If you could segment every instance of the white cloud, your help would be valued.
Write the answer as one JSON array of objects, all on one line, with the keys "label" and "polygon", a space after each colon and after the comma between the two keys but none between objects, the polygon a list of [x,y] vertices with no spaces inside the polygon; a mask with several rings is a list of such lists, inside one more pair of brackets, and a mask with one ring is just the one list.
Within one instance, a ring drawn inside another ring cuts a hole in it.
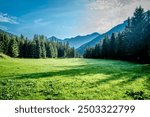
[{"label": "white cloud", "polygon": [[36,19],[33,21],[35,25],[45,26],[52,23],[51,21],[45,21],[45,20],[41,18],[37,18],[39,19]]},{"label": "white cloud", "polygon": [[110,10],[115,8],[119,8],[133,3],[138,2],[139,3],[140,2],[144,2],[149,0],[90,0],[89,4],[87,4],[88,7],[93,10]]},{"label": "white cloud", "polygon": [[80,24],[84,23],[84,25],[85,26],[80,29],[86,32],[85,33],[95,32],[96,31],[102,33],[103,33],[107,31],[118,24],[122,23],[130,16],[132,16],[134,11],[136,7],[140,6],[140,5],[146,10],[150,9],[150,0],[89,0],[88,4],[86,6],[85,15],[83,18],[83,22]]},{"label": "white cloud", "polygon": [[0,12],[0,22],[14,24],[18,24],[17,19],[16,17],[12,16],[10,16],[6,13],[4,13]]}]

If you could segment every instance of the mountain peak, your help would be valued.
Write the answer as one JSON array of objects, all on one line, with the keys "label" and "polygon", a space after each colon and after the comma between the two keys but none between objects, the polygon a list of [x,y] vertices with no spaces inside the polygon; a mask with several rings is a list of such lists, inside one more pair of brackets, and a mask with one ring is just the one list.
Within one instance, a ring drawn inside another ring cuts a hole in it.
[{"label": "mountain peak", "polygon": [[63,39],[58,39],[57,37],[53,36],[47,39],[50,41],[65,42],[65,43],[68,42],[71,47],[77,48],[86,43],[92,40],[101,34],[98,34],[100,33],[95,32],[94,33],[82,36],[81,35],[75,36],[77,37],[66,38],[62,40]]},{"label": "mountain peak", "polygon": [[52,36],[51,37],[47,39],[50,41],[61,42],[63,40],[56,38],[58,37]]},{"label": "mountain peak", "polygon": [[73,47],[77,48],[86,43],[92,40],[101,34],[98,34],[100,33],[95,32],[94,33],[86,35],[80,36],[82,35],[75,36],[77,37],[68,38],[64,39],[64,42],[69,42],[69,45]]},{"label": "mountain peak", "polygon": [[84,44],[78,48],[76,50],[81,54],[83,54],[86,48],[89,47],[95,46],[99,41],[103,39],[105,35],[106,35],[110,36],[113,32],[114,33],[118,32],[123,31],[127,24],[127,21],[125,21],[122,23],[117,25],[105,33],[103,33],[103,34],[98,36],[92,40]]},{"label": "mountain peak", "polygon": [[59,39],[57,37],[53,36],[49,37],[52,39]]}]

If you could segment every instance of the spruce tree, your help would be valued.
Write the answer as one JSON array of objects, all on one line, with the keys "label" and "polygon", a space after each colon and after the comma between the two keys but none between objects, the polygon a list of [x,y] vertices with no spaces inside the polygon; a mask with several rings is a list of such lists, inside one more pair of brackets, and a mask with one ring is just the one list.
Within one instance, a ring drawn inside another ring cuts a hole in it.
[{"label": "spruce tree", "polygon": [[9,46],[9,50],[8,54],[12,57],[18,57],[19,53],[19,47],[17,42],[15,38],[13,37],[10,41]]},{"label": "spruce tree", "polygon": [[112,35],[110,39],[110,49],[109,53],[110,51],[109,56],[111,57],[108,57],[114,59],[116,54],[116,40],[115,33],[112,33]]}]

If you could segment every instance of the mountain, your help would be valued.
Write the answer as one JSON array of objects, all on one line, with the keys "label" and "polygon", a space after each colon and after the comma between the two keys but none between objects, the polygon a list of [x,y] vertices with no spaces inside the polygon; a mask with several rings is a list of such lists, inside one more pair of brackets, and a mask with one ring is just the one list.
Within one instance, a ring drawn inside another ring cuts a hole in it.
[{"label": "mountain", "polygon": [[96,32],[94,33],[83,36],[78,36],[70,38],[60,39],[56,38],[58,37],[53,36],[49,38],[48,39],[48,40],[53,41],[63,42],[67,43],[68,42],[71,47],[77,48],[86,43],[90,41],[99,36],[100,36],[100,34]]},{"label": "mountain", "polygon": [[59,42],[63,42],[63,40],[61,39],[56,38],[58,37],[53,36],[47,39],[50,41]]},{"label": "mountain", "polygon": [[88,34],[90,35],[81,36],[77,36],[72,38],[68,38],[64,39],[64,42],[68,42],[71,47],[73,47],[77,48],[86,43],[92,40],[100,35],[101,34],[94,32],[96,33]]},{"label": "mountain", "polygon": [[112,28],[112,29],[105,33],[101,35],[100,35],[92,40],[82,45],[78,48],[76,49],[78,53],[83,54],[86,48],[89,47],[95,46],[97,43],[105,37],[105,35],[111,36],[112,33],[115,33],[123,31],[127,24],[127,21],[124,21],[123,23],[116,26]]}]

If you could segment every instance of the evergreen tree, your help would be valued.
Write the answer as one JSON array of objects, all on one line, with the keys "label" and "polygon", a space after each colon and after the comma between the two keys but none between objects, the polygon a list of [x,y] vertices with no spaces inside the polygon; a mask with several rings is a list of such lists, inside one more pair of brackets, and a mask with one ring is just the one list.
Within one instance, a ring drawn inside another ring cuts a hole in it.
[{"label": "evergreen tree", "polygon": [[84,58],[93,58],[93,54],[94,48],[92,47],[90,47],[86,49],[84,54]]},{"label": "evergreen tree", "polygon": [[14,37],[10,40],[9,47],[9,51],[8,52],[9,56],[14,57],[18,57],[19,53],[19,47],[15,38]]},{"label": "evergreen tree", "polygon": [[19,57],[23,58],[24,56],[24,50],[25,52],[24,47],[24,42],[25,40],[23,35],[21,34],[19,42]]},{"label": "evergreen tree", "polygon": [[57,47],[55,43],[53,43],[54,55],[53,59],[54,58],[57,58],[58,56],[58,52]]},{"label": "evergreen tree", "polygon": [[101,58],[102,56],[102,46],[100,41],[98,44],[96,44],[94,51],[94,57],[97,58]]},{"label": "evergreen tree", "polygon": [[40,46],[41,50],[41,56],[42,58],[46,58],[46,49],[45,45],[44,36],[42,34],[40,37],[41,42]]},{"label": "evergreen tree", "polygon": [[55,52],[54,47],[52,43],[49,43],[49,48],[50,52],[49,50],[50,54],[50,58],[55,58]]},{"label": "evergreen tree", "polygon": [[125,54],[124,56],[125,52],[125,46],[124,37],[124,33],[118,33],[117,39],[118,38],[117,51],[117,57],[115,58],[120,59],[124,59]]},{"label": "evergreen tree", "polygon": [[102,58],[109,58],[110,48],[110,41],[108,37],[109,36],[105,36],[104,40],[103,38],[102,51]]},{"label": "evergreen tree", "polygon": [[110,39],[110,49],[109,53],[110,51],[109,55],[110,57],[109,58],[115,59],[116,53],[116,44],[117,46],[116,41],[115,33],[112,33],[112,35]]},{"label": "evergreen tree", "polygon": [[0,52],[5,53],[3,54],[7,54],[9,43],[10,38],[9,37],[7,34],[1,32],[0,35]]},{"label": "evergreen tree", "polygon": [[31,57],[34,58],[38,58],[37,53],[38,53],[37,48],[37,44],[35,40],[33,40],[31,44]]}]

